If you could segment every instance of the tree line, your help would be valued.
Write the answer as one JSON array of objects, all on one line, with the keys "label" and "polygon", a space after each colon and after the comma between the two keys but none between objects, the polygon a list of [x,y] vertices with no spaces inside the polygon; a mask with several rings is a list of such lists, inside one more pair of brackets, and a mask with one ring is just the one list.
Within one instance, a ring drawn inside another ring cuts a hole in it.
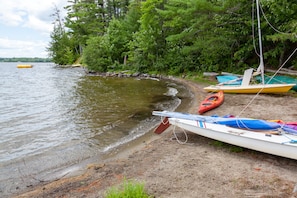
[{"label": "tree line", "polygon": [[[178,74],[190,72],[219,71],[239,72],[250,67],[258,67],[258,36],[255,9],[255,2],[251,0],[126,0],[70,0],[65,8],[67,12],[65,19],[61,18],[59,9],[55,8],[53,16],[55,20],[48,51],[52,59],[56,64],[65,65],[73,63],[79,59],[89,70],[103,72],[110,70],[121,70],[125,69],[142,72],[152,72],[172,74]],[[261,25],[265,65],[271,68],[276,68],[283,64],[297,46],[297,17],[296,13],[297,5],[296,0],[260,0]],[[296,54],[289,61],[287,65],[297,67]]]},{"label": "tree line", "polygon": [[1,58],[0,56],[0,62],[51,62],[53,61],[49,58],[45,58],[33,57],[35,58],[27,57],[19,57],[5,58]]}]

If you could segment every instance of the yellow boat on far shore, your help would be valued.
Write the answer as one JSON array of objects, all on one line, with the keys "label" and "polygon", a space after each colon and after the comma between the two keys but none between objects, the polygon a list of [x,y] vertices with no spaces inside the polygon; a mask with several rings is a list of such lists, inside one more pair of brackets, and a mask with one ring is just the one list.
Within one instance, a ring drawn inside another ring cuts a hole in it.
[{"label": "yellow boat on far shore", "polygon": [[20,64],[16,66],[18,67],[16,68],[31,68],[34,66],[30,64]]}]

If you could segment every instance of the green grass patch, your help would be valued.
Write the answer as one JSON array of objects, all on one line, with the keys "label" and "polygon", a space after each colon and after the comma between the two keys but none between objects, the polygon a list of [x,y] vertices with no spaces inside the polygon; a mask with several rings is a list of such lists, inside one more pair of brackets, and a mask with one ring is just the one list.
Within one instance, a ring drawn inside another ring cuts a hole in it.
[{"label": "green grass patch", "polygon": [[213,84],[217,84],[217,81],[215,77],[208,76],[204,76],[203,73],[186,73],[188,74],[184,77],[180,76],[178,77],[184,78],[188,80],[190,80],[196,83]]},{"label": "green grass patch", "polygon": [[136,182],[124,180],[124,182],[118,187],[111,187],[108,191],[106,197],[107,198],[151,198],[151,196],[150,196],[145,192],[144,185],[143,183]]}]

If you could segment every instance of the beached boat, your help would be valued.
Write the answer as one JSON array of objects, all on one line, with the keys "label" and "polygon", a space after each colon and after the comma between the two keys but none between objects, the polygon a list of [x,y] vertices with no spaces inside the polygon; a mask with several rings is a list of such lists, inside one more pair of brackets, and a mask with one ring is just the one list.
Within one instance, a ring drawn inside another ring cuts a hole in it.
[{"label": "beached boat", "polygon": [[265,93],[270,93],[274,94],[281,93],[285,93],[289,91],[295,84],[256,84],[252,85],[242,85],[238,86],[234,85],[212,85],[205,88],[203,89],[209,92],[214,92],[223,91],[226,93],[250,94]]},{"label": "beached boat", "polygon": [[258,151],[275,155],[289,158],[297,160],[297,136],[285,134],[285,135],[280,134],[277,132],[272,133],[268,131],[256,131],[246,130],[238,128],[229,127],[225,125],[210,123],[206,122],[189,120],[176,118],[169,118],[170,124],[177,126],[194,133],[200,135],[220,141],[234,145]]},{"label": "beached boat", "polygon": [[30,64],[20,64],[16,66],[18,67],[16,68],[31,68],[34,66]]},{"label": "beached boat", "polygon": [[[223,91],[226,93],[242,93],[246,94],[259,93],[284,93],[289,91],[293,87],[297,85],[293,83],[279,83],[273,84],[265,83],[265,81],[260,81],[263,83],[254,84],[250,84],[251,80],[254,75],[259,74],[256,72],[254,73],[252,68],[250,69],[245,70],[243,77],[240,77],[236,78],[232,77],[233,79],[228,81],[222,82],[216,85],[211,85],[203,89],[209,92],[216,92]],[[261,78],[262,80],[262,76],[261,74]],[[260,70],[263,71],[265,70]],[[263,72],[262,73],[264,76]]]},{"label": "beached boat", "polygon": [[[291,88],[291,90],[297,91],[297,83],[297,78],[295,78],[287,76],[276,75],[276,76],[271,77],[265,76],[264,79],[266,84],[272,84],[283,83],[287,83],[287,84],[289,83],[296,84],[296,85]],[[258,75],[256,78],[259,82],[262,82],[262,77],[261,79]]]},{"label": "beached boat", "polygon": [[[291,84],[265,84],[264,77],[264,62],[262,46],[262,41],[260,19],[260,9],[259,0],[256,0],[257,15],[259,44],[259,53],[260,63],[258,67],[256,72],[252,69],[253,68],[245,70],[245,71],[240,85],[231,85],[222,84],[212,85],[204,88],[204,91],[205,90],[209,92],[217,92],[222,90],[226,93],[281,93],[288,92],[292,87],[296,85],[296,84],[289,83]],[[261,84],[252,84],[250,83],[253,76],[257,76],[255,75],[261,75],[262,80],[263,79]]]},{"label": "beached boat", "polygon": [[199,135],[234,145],[258,151],[275,155],[289,158],[297,160],[297,130],[289,124],[288,125],[271,121],[260,120],[256,119],[232,117],[230,118],[206,116],[176,112],[160,111],[154,111],[152,115],[167,117],[170,124]]},{"label": "beached boat", "polygon": [[218,91],[220,92],[214,93],[205,98],[201,103],[199,107],[198,112],[200,114],[202,114],[208,111],[218,107],[223,103],[224,99],[224,95],[223,91]]},{"label": "beached boat", "polygon": [[242,78],[238,76],[232,75],[218,75],[220,76],[216,76],[216,78],[219,84],[224,85],[241,85],[242,81]]}]

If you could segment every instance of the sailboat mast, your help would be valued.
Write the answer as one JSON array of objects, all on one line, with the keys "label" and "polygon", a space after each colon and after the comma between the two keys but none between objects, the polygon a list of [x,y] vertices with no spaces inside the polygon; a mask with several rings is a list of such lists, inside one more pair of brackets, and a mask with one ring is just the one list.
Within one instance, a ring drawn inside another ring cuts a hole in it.
[{"label": "sailboat mast", "polygon": [[259,47],[260,55],[259,53],[260,59],[260,64],[257,70],[259,72],[261,72],[262,83],[264,84],[265,83],[264,78],[264,61],[263,56],[262,41],[261,28],[260,13],[259,0],[256,0],[256,8],[257,14],[258,30],[259,43]]}]

